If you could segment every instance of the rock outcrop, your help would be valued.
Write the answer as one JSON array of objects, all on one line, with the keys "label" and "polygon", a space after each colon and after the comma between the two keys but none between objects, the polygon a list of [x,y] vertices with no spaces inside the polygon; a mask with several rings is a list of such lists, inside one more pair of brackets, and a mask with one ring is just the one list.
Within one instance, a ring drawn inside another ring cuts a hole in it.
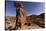
[{"label": "rock outcrop", "polygon": [[16,26],[18,30],[18,26],[21,30],[22,27],[20,26],[23,26],[25,21],[26,21],[26,18],[24,10],[21,2],[15,2],[16,10]]}]

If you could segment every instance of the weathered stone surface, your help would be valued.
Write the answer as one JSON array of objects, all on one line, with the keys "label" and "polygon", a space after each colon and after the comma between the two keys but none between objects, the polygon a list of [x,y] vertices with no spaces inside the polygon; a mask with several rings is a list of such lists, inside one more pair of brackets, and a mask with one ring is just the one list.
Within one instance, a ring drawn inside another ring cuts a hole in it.
[{"label": "weathered stone surface", "polygon": [[[18,29],[18,26],[19,26],[21,30],[22,23],[23,25],[26,20],[26,16],[23,8],[21,3],[20,2],[16,2],[16,19],[17,17],[16,22],[16,26]],[[20,24],[18,25],[17,26],[17,23]]]},{"label": "weathered stone surface", "polygon": [[6,27],[5,28],[6,30],[15,28],[16,24],[16,18],[11,16],[12,17],[8,16],[7,16],[5,20],[7,21],[5,21]]}]

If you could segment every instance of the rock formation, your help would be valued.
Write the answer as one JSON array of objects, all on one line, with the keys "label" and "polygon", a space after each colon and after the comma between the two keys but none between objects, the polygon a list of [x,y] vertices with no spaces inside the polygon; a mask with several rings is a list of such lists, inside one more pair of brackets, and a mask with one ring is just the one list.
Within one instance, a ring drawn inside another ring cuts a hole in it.
[{"label": "rock formation", "polygon": [[21,2],[15,2],[16,4],[15,3],[16,11],[16,28],[19,29],[20,28],[21,29],[24,24],[24,23],[26,20],[26,16],[24,15],[26,15],[24,11],[23,6]]}]

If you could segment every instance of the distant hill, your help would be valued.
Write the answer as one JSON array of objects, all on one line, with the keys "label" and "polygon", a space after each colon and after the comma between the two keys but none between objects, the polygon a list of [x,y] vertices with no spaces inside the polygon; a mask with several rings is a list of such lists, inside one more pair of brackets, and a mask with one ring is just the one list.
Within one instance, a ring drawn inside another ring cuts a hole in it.
[{"label": "distant hill", "polygon": [[36,24],[42,27],[45,27],[45,13],[43,13],[39,15],[35,15],[27,16],[27,22],[31,22]]}]

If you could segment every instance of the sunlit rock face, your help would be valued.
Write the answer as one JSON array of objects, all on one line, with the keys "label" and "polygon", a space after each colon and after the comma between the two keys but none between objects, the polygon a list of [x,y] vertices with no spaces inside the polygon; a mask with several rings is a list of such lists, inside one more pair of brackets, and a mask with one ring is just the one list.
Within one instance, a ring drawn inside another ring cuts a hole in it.
[{"label": "sunlit rock face", "polygon": [[[16,22],[17,22],[16,24],[16,26],[18,26],[17,23],[18,23],[21,30],[21,26],[23,26],[26,20],[26,15],[23,9],[24,10],[21,2],[16,2],[16,17],[17,19],[16,19]],[[19,22],[19,23],[18,22]],[[20,24],[19,24],[20,23]]]}]

